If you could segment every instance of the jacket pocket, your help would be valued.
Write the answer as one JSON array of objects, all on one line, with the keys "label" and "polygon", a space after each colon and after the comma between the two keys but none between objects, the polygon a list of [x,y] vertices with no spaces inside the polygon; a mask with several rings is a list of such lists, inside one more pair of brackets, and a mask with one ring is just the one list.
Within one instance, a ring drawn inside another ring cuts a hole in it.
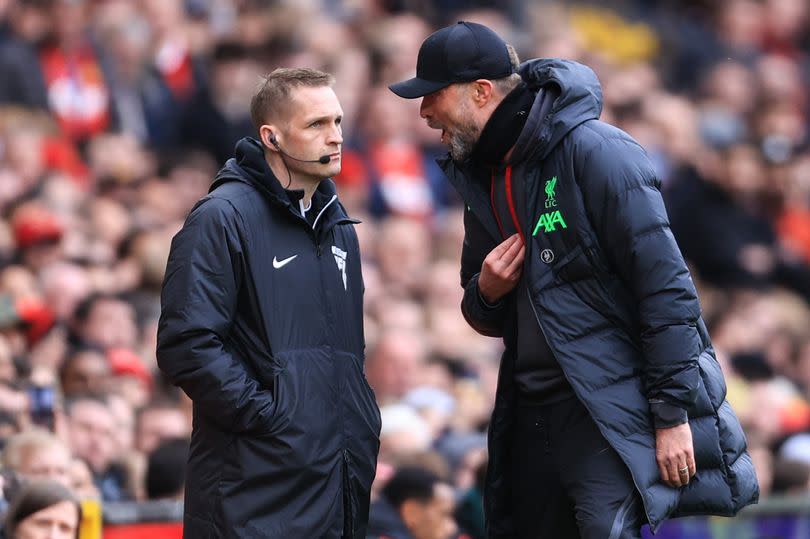
[{"label": "jacket pocket", "polygon": [[370,415],[374,420],[371,424],[371,428],[375,437],[378,441],[381,429],[381,416],[375,393],[373,389],[370,385],[364,373],[361,360],[351,353],[349,359],[353,366],[351,369],[355,376],[361,380],[362,393],[364,394],[363,402],[366,413]]},{"label": "jacket pocket", "polygon": [[577,245],[576,247],[564,255],[557,263],[552,266],[552,270],[556,278],[568,283],[584,280],[593,277],[595,272],[584,253],[582,245]]},{"label": "jacket pocket", "polygon": [[256,434],[260,437],[271,437],[277,435],[282,429],[286,415],[285,398],[289,381],[289,374],[287,371],[286,364],[275,358],[271,358],[269,370],[271,374],[271,380],[265,382],[267,386],[271,388],[273,399],[273,411],[267,425]]},{"label": "jacket pocket", "polygon": [[373,389],[370,385],[364,373],[361,373],[363,382],[369,396],[370,406],[376,418],[376,427],[374,430],[377,438],[379,439],[381,428],[381,415],[378,404],[377,405],[376,395]]},{"label": "jacket pocket", "polygon": [[634,348],[641,354],[642,349],[640,341],[640,329],[636,321],[635,307],[632,302],[632,295],[618,276],[613,273],[600,254],[598,246],[592,246],[585,248],[585,253],[593,272],[594,283],[598,288],[606,307],[603,311],[604,316],[611,320],[617,327],[622,328],[629,337]]}]

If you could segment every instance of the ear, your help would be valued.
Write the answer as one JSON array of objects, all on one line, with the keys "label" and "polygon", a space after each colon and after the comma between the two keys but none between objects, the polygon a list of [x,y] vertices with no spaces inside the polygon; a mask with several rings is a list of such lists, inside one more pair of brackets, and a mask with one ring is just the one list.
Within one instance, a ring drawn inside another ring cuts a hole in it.
[{"label": "ear", "polygon": [[494,87],[492,81],[485,79],[479,79],[471,82],[471,93],[473,100],[479,108],[484,106],[490,102],[493,97],[493,89]]},{"label": "ear", "polygon": [[278,142],[276,138],[276,134],[277,130],[274,125],[270,125],[264,124],[259,129],[259,134],[261,141],[266,148],[275,151],[278,149]]},{"label": "ear", "polygon": [[418,522],[421,518],[421,505],[418,501],[410,499],[403,502],[400,507],[400,515],[402,520],[409,529],[412,530],[416,527]]}]

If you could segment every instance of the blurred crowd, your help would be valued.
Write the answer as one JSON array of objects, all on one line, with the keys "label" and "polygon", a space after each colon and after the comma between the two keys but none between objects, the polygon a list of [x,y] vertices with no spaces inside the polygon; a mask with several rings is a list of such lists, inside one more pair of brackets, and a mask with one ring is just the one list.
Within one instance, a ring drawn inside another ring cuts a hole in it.
[{"label": "blurred crowd", "polygon": [[464,18],[489,25],[514,45],[522,58],[561,57],[582,61],[597,71],[604,91],[603,119],[625,129],[645,147],[660,175],[674,233],[692,269],[728,387],[728,395],[745,428],[765,501],[771,495],[810,494],[810,6],[805,0],[553,2],[415,0],[0,0],[0,436],[4,489],[9,499],[25,480],[50,477],[80,496],[108,502],[182,497],[185,459],[191,427],[189,400],[162,379],[154,361],[160,289],[170,241],[240,137],[252,135],[248,106],[260,76],[278,66],[310,66],[333,73],[344,113],[343,169],[336,181],[341,200],[359,224],[366,295],[367,376],[381,407],[383,424],[371,528],[381,535],[434,539],[483,536],[480,486],[486,462],[486,428],[493,401],[502,342],[474,334],[460,315],[459,259],[463,236],[460,202],[433,161],[446,150],[418,114],[419,100],[396,99],[386,84],[412,76],[421,41],[437,28]]}]

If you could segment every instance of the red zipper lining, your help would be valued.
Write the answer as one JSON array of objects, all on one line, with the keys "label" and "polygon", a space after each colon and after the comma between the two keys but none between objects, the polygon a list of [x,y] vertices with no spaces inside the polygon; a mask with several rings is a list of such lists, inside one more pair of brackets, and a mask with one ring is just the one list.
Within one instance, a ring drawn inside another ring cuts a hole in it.
[{"label": "red zipper lining", "polygon": [[523,242],[525,245],[525,238],[518,219],[513,200],[511,176],[512,176],[512,166],[507,166],[505,173],[505,183],[507,199],[508,204],[513,223]]},{"label": "red zipper lining", "polygon": [[[518,220],[513,198],[511,176],[512,178],[512,167],[507,165],[505,172],[505,184],[506,198],[513,224],[525,244],[525,238]],[[491,172],[491,191],[490,195],[492,210],[502,236],[505,240],[506,237],[502,222],[499,215],[495,201],[495,169],[493,168]]]}]

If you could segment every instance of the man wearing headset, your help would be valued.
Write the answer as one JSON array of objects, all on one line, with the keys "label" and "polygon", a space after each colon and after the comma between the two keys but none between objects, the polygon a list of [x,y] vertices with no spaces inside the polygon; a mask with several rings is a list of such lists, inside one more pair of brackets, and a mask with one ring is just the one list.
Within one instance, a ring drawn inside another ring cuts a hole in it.
[{"label": "man wearing headset", "polygon": [[217,175],[207,195],[195,206],[172,243],[163,289],[157,351],[158,364],[172,382],[181,387],[194,402],[194,420],[185,498],[184,535],[189,538],[274,537],[365,538],[370,493],[379,445],[380,417],[375,398],[364,377],[363,293],[358,242],[354,224],[338,201],[332,177],[341,170],[342,111],[328,74],[308,69],[277,69],[268,75],[251,101],[251,114],[260,140],[245,138],[238,142],[235,155]]}]

